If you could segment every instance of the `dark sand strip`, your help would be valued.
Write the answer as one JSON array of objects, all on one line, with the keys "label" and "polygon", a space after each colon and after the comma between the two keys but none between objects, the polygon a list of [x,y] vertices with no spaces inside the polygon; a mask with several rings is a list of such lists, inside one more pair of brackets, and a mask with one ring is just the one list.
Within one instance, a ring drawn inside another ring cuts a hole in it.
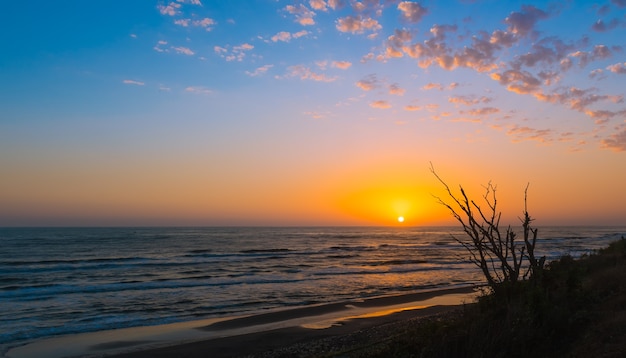
[{"label": "dark sand strip", "polygon": [[6,357],[15,358],[64,357],[106,357],[110,356],[125,357],[226,357],[258,354],[283,347],[297,345],[314,346],[309,342],[342,337],[365,328],[371,328],[408,318],[423,317],[455,309],[461,304],[471,302],[475,295],[475,288],[466,287],[429,291],[423,291],[406,294],[279,310],[249,316],[184,322],[159,326],[138,327],[57,337],[39,341],[9,350]]},{"label": "dark sand strip", "polygon": [[415,324],[415,320],[451,312],[459,309],[459,306],[433,306],[427,308],[400,312],[390,315],[345,321],[343,324],[325,329],[308,329],[300,327],[292,327],[221,338],[117,355],[116,358],[155,358],[178,357],[190,358],[211,357],[217,358],[234,357],[308,357],[328,354],[333,351],[356,349],[383,339],[394,332],[409,324]]}]

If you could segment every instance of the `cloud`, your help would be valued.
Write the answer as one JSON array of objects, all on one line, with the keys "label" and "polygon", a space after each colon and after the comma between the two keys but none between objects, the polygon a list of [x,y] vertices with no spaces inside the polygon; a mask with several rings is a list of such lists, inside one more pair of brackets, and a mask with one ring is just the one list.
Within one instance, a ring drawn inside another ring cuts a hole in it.
[{"label": "cloud", "polygon": [[348,61],[333,61],[332,64],[333,67],[345,70],[351,67],[352,65],[352,63]]},{"label": "cloud", "polygon": [[399,3],[397,7],[401,12],[403,20],[413,23],[416,23],[420,21],[424,15],[428,12],[426,8],[423,7],[418,3],[408,1],[404,1]]},{"label": "cloud", "polygon": [[589,77],[592,78],[603,78],[607,76],[603,76],[604,72],[604,70],[602,69],[595,69],[591,71],[590,70]]},{"label": "cloud", "polygon": [[618,7],[622,8],[625,7],[626,7],[626,0],[611,0],[611,4],[612,3]]},{"label": "cloud", "polygon": [[375,74],[370,74],[363,79],[358,81],[355,85],[365,91],[369,91],[377,87],[378,85],[378,80]]},{"label": "cloud", "polygon": [[460,113],[466,113],[473,116],[486,116],[492,114],[498,113],[501,111],[497,108],[493,107],[482,107],[484,108],[470,110],[468,111],[463,111]]},{"label": "cloud", "polygon": [[376,100],[378,101],[371,102],[369,105],[370,107],[380,109],[387,109],[392,107],[387,101],[383,100]]},{"label": "cloud", "polygon": [[539,20],[548,18],[548,14],[544,11],[529,5],[524,5],[520,12],[512,12],[504,21],[509,27],[509,31],[516,35],[524,37],[532,31],[535,25]]},{"label": "cloud", "polygon": [[502,85],[506,86],[509,91],[521,94],[527,94],[536,92],[540,90],[541,81],[533,76],[532,74],[526,71],[512,70],[508,70],[501,73],[492,73],[491,78],[498,81]]},{"label": "cloud", "polygon": [[202,18],[204,19],[192,21],[192,24],[197,27],[200,27],[205,28],[206,31],[210,31],[214,28],[212,26],[216,24],[216,23],[213,19],[209,18]]},{"label": "cloud", "polygon": [[529,67],[534,67],[541,64],[548,65],[559,63],[566,59],[568,54],[576,47],[571,44],[566,44],[561,40],[555,37],[549,37],[541,39],[533,44],[530,51],[522,55],[516,57],[512,64],[512,67],[518,69],[522,66]]},{"label": "cloud", "polygon": [[310,80],[320,82],[334,82],[338,77],[330,77],[323,74],[319,74],[314,72],[309,68],[303,65],[296,65],[288,67],[288,73],[283,77],[290,78],[296,77],[302,80]]},{"label": "cloud", "polygon": [[618,27],[621,23],[619,19],[615,18],[608,23],[608,24],[604,22],[604,21],[600,19],[595,22],[592,26],[591,29],[597,32],[604,32],[612,30]]},{"label": "cloud", "polygon": [[432,82],[427,84],[422,87],[423,90],[431,90],[433,89],[440,90],[440,91],[444,89],[443,85],[439,83],[432,83]]},{"label": "cloud", "polygon": [[406,90],[402,88],[397,84],[394,83],[394,84],[389,85],[389,94],[400,96],[402,96],[405,94]]},{"label": "cloud", "polygon": [[265,65],[257,68],[252,72],[246,71],[245,73],[250,76],[253,77],[259,76],[264,74],[270,69],[274,66],[270,64],[269,65]]},{"label": "cloud", "polygon": [[185,4],[190,4],[195,5],[202,6],[202,4],[200,0],[176,0],[177,2]]},{"label": "cloud", "polygon": [[570,57],[575,58],[579,60],[579,65],[581,68],[586,66],[588,64],[593,61],[605,59],[612,55],[611,49],[604,45],[596,45],[591,52],[585,51],[577,51],[569,54]]},{"label": "cloud", "polygon": [[180,47],[172,47],[177,53],[182,54],[189,56],[191,56],[195,54],[195,52],[190,49],[186,47],[182,47],[182,46]]},{"label": "cloud", "polygon": [[413,36],[410,31],[406,30],[400,30],[396,29],[393,35],[391,35],[387,38],[386,45],[385,53],[388,58],[395,57],[403,57],[403,51],[407,51],[406,49],[407,43],[411,43]]},{"label": "cloud", "polygon": [[292,39],[296,39],[306,35],[310,33],[309,32],[305,30],[303,30],[295,33],[291,33],[284,31],[282,31],[271,37],[271,40],[274,42],[282,41],[283,42],[288,42]]},{"label": "cloud", "polygon": [[191,19],[178,19],[174,21],[174,24],[184,27],[188,27],[191,22]]},{"label": "cloud", "polygon": [[167,6],[161,4],[157,5],[159,12],[163,15],[175,16],[181,12],[179,10],[181,6],[180,4],[174,2],[170,2]]},{"label": "cloud", "polygon": [[146,84],[143,82],[132,80],[125,79],[125,80],[121,81],[125,84],[141,86],[143,86]]},{"label": "cloud", "polygon": [[[538,100],[551,103],[559,103],[567,106],[572,109],[586,114],[593,118],[594,114],[598,111],[590,111],[589,106],[601,101],[609,101],[615,103],[619,103],[623,102],[623,96],[600,95],[594,94],[595,89],[581,89],[574,87],[572,87],[561,91],[549,94],[541,93],[535,93],[534,95]],[[600,115],[599,111],[596,115]]]},{"label": "cloud", "polygon": [[524,126],[519,126],[515,125],[505,133],[513,138],[513,142],[532,141],[536,141],[542,143],[548,143],[553,141],[552,136],[554,132],[550,129],[535,129],[530,127]]},{"label": "cloud", "polygon": [[613,65],[608,66],[606,69],[613,73],[620,74],[626,74],[626,62],[622,63],[617,63]]},{"label": "cloud", "polygon": [[153,48],[155,51],[160,52],[167,52],[168,50],[161,47],[168,44],[168,42],[166,41],[161,40],[157,42],[157,43]]},{"label": "cloud", "polygon": [[308,111],[303,113],[308,116],[309,116],[314,119],[323,119],[327,117],[327,115],[326,114],[314,111]]},{"label": "cloud", "polygon": [[408,105],[404,107],[404,110],[409,111],[417,111],[422,110],[422,108],[421,106],[413,105]]},{"label": "cloud", "polygon": [[291,39],[291,33],[284,31],[282,31],[273,36],[272,36],[271,40],[274,42],[282,41],[285,42],[289,42]]},{"label": "cloud", "polygon": [[314,25],[315,23],[314,19],[315,13],[302,4],[296,6],[292,5],[287,5],[285,8],[286,11],[295,16],[296,20],[295,21],[304,26]]},{"label": "cloud", "polygon": [[607,138],[601,140],[601,144],[603,148],[611,149],[616,152],[621,152],[626,151],[626,125],[621,125],[623,126],[617,128],[617,133],[611,135]]},{"label": "cloud", "polygon": [[229,62],[232,61],[242,62],[246,55],[246,51],[249,51],[255,48],[253,45],[246,43],[243,44],[238,46],[234,46],[231,51],[228,47],[214,46],[214,52],[224,59]]},{"label": "cloud", "polygon": [[355,16],[349,16],[342,18],[340,18],[337,22],[336,28],[342,32],[348,32],[357,34],[361,34],[367,31],[375,32],[383,28],[382,27],[377,20],[367,17],[363,17],[360,15]]},{"label": "cloud", "polygon": [[206,95],[211,94],[214,92],[202,86],[190,86],[186,88],[185,87],[185,92],[187,92],[195,94],[202,94]]},{"label": "cloud", "polygon": [[461,104],[469,106],[474,105],[481,103],[488,103],[492,101],[492,98],[486,97],[484,96],[480,97],[472,96],[474,95],[466,96],[461,95],[459,96],[452,96],[448,98],[448,102],[455,104]]},{"label": "cloud", "polygon": [[310,5],[312,9],[322,11],[327,11],[327,5],[325,1],[323,0],[309,0],[309,5]]}]

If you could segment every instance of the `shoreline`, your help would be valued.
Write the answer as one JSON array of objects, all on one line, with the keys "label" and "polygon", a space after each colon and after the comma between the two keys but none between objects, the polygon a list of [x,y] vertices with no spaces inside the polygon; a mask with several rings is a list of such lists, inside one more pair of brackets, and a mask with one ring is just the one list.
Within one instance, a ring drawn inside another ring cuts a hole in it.
[{"label": "shoreline", "polygon": [[361,329],[411,318],[424,317],[452,310],[465,303],[470,303],[477,295],[476,286],[456,287],[416,291],[404,294],[285,309],[279,309],[246,316],[235,316],[200,320],[155,326],[139,327],[68,335],[41,340],[10,349],[5,355],[10,358],[51,357],[168,357],[184,352],[186,357],[207,356],[219,357],[253,354],[308,340],[348,334]]}]

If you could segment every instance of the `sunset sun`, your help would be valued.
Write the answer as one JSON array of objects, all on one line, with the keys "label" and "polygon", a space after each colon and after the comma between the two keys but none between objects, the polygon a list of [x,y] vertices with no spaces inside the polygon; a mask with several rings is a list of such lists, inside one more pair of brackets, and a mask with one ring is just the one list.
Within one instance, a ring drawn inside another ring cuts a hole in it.
[{"label": "sunset sun", "polygon": [[399,223],[403,223],[405,219],[404,218],[403,216],[399,216],[397,219],[397,220]]}]

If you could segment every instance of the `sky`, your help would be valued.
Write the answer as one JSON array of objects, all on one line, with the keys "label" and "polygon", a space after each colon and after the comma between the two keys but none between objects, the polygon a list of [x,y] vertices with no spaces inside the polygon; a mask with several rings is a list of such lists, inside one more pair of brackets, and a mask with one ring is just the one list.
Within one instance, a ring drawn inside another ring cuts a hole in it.
[{"label": "sky", "polygon": [[498,205],[506,222],[516,223],[523,210],[526,187],[528,210],[537,225],[625,225],[626,213],[626,1],[489,1],[295,0],[33,1],[6,2],[0,15],[0,219],[0,226],[418,225],[445,225],[455,223],[435,197],[446,198],[430,167],[456,191],[461,184],[479,203],[487,183],[496,184]]}]

